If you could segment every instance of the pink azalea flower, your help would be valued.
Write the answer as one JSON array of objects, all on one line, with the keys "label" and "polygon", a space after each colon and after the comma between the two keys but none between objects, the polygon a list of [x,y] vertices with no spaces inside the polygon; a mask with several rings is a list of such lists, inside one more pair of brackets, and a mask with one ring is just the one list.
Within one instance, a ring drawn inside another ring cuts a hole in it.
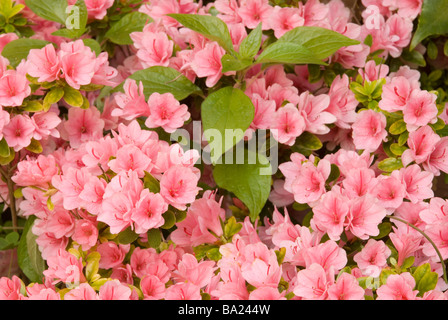
[{"label": "pink azalea flower", "polygon": [[421,11],[423,0],[402,0],[400,1],[396,1],[396,4],[398,8],[398,15],[408,18],[412,20],[416,18],[421,12]]},{"label": "pink azalea flower", "polygon": [[386,215],[386,210],[381,206],[377,203],[376,199],[369,195],[364,196],[359,198],[356,198],[350,201],[350,211],[348,215],[348,230],[361,239],[368,239],[369,236],[375,236],[379,234],[378,226]]},{"label": "pink azalea flower", "polygon": [[417,233],[412,229],[406,225],[400,224],[398,228],[393,227],[393,232],[389,234],[389,237],[398,252],[398,260],[397,265],[400,266],[402,265],[405,259],[414,254],[418,250],[422,248],[421,244],[423,237],[421,234]]},{"label": "pink azalea flower", "polygon": [[140,283],[140,287],[144,296],[145,301],[146,300],[159,300],[164,298],[166,289],[165,284],[159,280],[156,276],[150,275],[148,275],[143,278]]},{"label": "pink azalea flower", "polygon": [[25,75],[15,70],[6,70],[0,80],[0,106],[22,106],[23,100],[31,94],[31,89],[28,81]]},{"label": "pink azalea flower", "polygon": [[297,284],[293,291],[295,295],[300,297],[305,300],[324,300],[328,298],[328,290],[330,286],[334,283],[334,274],[331,269],[326,272],[322,266],[315,263],[305,269],[298,272],[297,277]]},{"label": "pink azalea flower", "polygon": [[160,182],[160,193],[164,198],[167,203],[180,210],[185,210],[186,204],[194,202],[196,196],[200,189],[197,187],[198,177],[191,169],[179,166],[175,166],[167,170],[164,174]]},{"label": "pink azalea flower", "polygon": [[267,287],[262,287],[254,290],[249,294],[249,296],[248,300],[286,300],[285,296],[284,298],[285,292],[280,293],[278,289],[277,288]]},{"label": "pink azalea flower", "polygon": [[24,161],[20,161],[17,166],[17,170],[12,178],[15,183],[21,186],[36,186],[46,188],[51,181],[52,177],[58,173],[55,158],[51,155],[46,156],[40,155],[35,159],[31,159],[29,158]]},{"label": "pink azalea flower", "polygon": [[376,151],[387,136],[387,131],[385,130],[386,124],[386,118],[383,113],[376,112],[372,110],[365,110],[358,113],[356,120],[352,127],[353,129],[353,139],[356,149],[366,150],[370,152]]},{"label": "pink azalea flower", "polygon": [[47,259],[48,269],[44,271],[44,275],[52,284],[56,284],[62,281],[62,282],[75,284],[78,283],[85,282],[85,278],[82,272],[83,268],[82,262],[82,258],[77,259],[73,254],[61,249],[57,251],[57,255],[52,256]]},{"label": "pink azalea flower", "polygon": [[138,87],[135,80],[131,79],[126,79],[123,87],[124,89],[124,93],[118,92],[114,97],[117,104],[119,108],[117,108],[112,111],[112,115],[121,117],[126,120],[133,120],[141,116],[145,116],[146,117],[150,115],[150,111],[148,105],[145,100],[143,84],[139,81]]},{"label": "pink azalea flower", "polygon": [[369,239],[369,240],[362,250],[354,256],[354,260],[363,273],[364,274],[375,278],[379,276],[383,268],[387,267],[387,258],[391,255],[391,250],[387,247],[383,241],[377,241],[373,239]]},{"label": "pink azalea flower", "polygon": [[45,139],[51,136],[57,138],[61,137],[57,128],[57,127],[62,121],[56,113],[52,112],[40,112],[38,113],[34,113],[31,119],[33,121],[35,128],[34,135],[34,139],[39,140]]},{"label": "pink azalea flower", "polygon": [[87,283],[82,283],[77,287],[71,290],[64,295],[64,300],[97,300],[99,299],[98,295],[94,289]]},{"label": "pink azalea flower", "polygon": [[82,246],[82,251],[86,251],[93,247],[97,243],[98,239],[98,235],[99,233],[96,225],[92,222],[86,219],[81,219],[76,221],[75,225],[75,229],[73,234],[72,239]]},{"label": "pink azalea flower", "polygon": [[33,294],[28,296],[28,300],[61,300],[61,297],[59,293],[55,292],[55,290],[51,288],[44,288],[46,289],[42,289],[39,293]]},{"label": "pink azalea flower", "polygon": [[85,2],[89,18],[92,19],[102,20],[107,13],[107,9],[111,7],[115,1],[111,0],[86,0]]},{"label": "pink azalea flower", "polygon": [[337,118],[336,125],[341,128],[350,129],[352,124],[356,118],[356,114],[355,110],[359,103],[356,99],[353,92],[349,89],[349,80],[348,76],[344,74],[342,77],[338,75],[333,81],[330,87],[328,94],[330,97],[330,103],[326,111],[331,113]]},{"label": "pink azalea flower", "polygon": [[238,14],[241,18],[246,27],[250,29],[255,29],[261,21],[263,30],[269,29],[268,22],[270,17],[273,12],[273,8],[269,4],[267,0],[247,0],[244,6],[241,6],[238,10]]},{"label": "pink azalea flower", "polygon": [[143,32],[137,32],[131,33],[131,37],[134,42],[134,45],[138,50],[136,55],[140,60],[145,68],[156,66],[163,66],[167,67],[169,64],[169,60],[173,54],[174,42],[168,38],[167,34],[163,32],[153,32],[149,30],[144,29]]},{"label": "pink azalea flower", "polygon": [[375,177],[375,173],[372,169],[364,168],[354,168],[349,170],[346,174],[346,176],[342,182],[344,189],[346,195],[351,198],[361,197],[368,193],[372,193],[377,183],[377,179]]},{"label": "pink azalea flower", "polygon": [[74,108],[70,108],[68,114],[68,120],[63,124],[69,140],[72,147],[75,148],[79,147],[83,143],[92,140],[98,140],[103,137],[104,120],[101,119],[100,113],[98,109],[91,106],[89,109]]},{"label": "pink azalea flower", "polygon": [[336,117],[330,113],[326,111],[330,103],[330,99],[328,95],[323,94],[316,96],[312,95],[307,91],[300,95],[298,106],[299,111],[305,120],[306,128],[305,130],[312,133],[320,135],[328,133],[331,130],[325,125],[336,122]]},{"label": "pink azalea flower", "polygon": [[130,248],[130,245],[117,245],[114,241],[110,241],[99,244],[97,248],[98,253],[102,256],[99,262],[99,267],[103,269],[111,269],[121,265],[124,259]]},{"label": "pink azalea flower", "polygon": [[294,8],[284,7],[275,6],[269,18],[268,23],[269,27],[274,30],[274,34],[276,38],[280,38],[282,36],[288,31],[300,26],[303,26],[305,22],[304,18],[300,15],[300,11],[298,8]]},{"label": "pink azalea flower", "polygon": [[275,115],[276,110],[276,106],[275,101],[263,99],[259,94],[254,94],[251,99],[255,109],[255,113],[254,118],[251,124],[251,129],[269,129],[271,124],[272,119]]},{"label": "pink azalea flower", "polygon": [[96,59],[95,55],[92,51],[88,52],[88,50],[82,49],[83,50],[72,52],[67,52],[61,51],[59,55],[61,60],[62,76],[66,81],[68,85],[75,89],[80,89],[81,86],[90,84],[95,72],[94,68],[96,63],[95,59]]},{"label": "pink azalea flower", "polygon": [[316,263],[320,265],[327,271],[331,269],[335,271],[338,271],[345,267],[347,263],[347,256],[345,250],[339,247],[336,242],[329,240],[327,241],[306,249],[303,254],[305,263],[305,265],[307,268]]},{"label": "pink azalea flower", "polygon": [[128,286],[121,283],[117,280],[110,280],[100,287],[99,294],[99,300],[130,300],[132,292],[130,288]]},{"label": "pink azalea flower", "polygon": [[184,104],[181,105],[174,97],[171,93],[160,94],[158,93],[154,93],[148,98],[148,102],[150,113],[144,124],[149,128],[162,127],[166,132],[171,133],[182,126],[190,117],[190,113],[188,111],[188,106]]},{"label": "pink azalea flower", "polygon": [[344,230],[344,226],[345,220],[349,212],[349,207],[347,198],[342,195],[338,192],[333,190],[323,195],[316,206],[313,209],[314,216],[313,214],[312,223],[316,229],[324,233],[327,233],[331,240],[337,241]]},{"label": "pink azalea flower", "polygon": [[151,193],[148,189],[144,189],[140,196],[140,200],[137,202],[136,207],[131,216],[131,218],[134,223],[136,233],[140,234],[146,232],[150,229],[157,228],[163,225],[165,221],[162,214],[168,210],[168,206],[160,194]]},{"label": "pink azalea flower", "polygon": [[16,33],[12,32],[8,33],[5,33],[1,35],[0,36],[0,53],[6,45],[10,42],[18,39],[19,38]]},{"label": "pink azalea flower", "polygon": [[225,210],[220,207],[220,203],[216,202],[213,198],[204,197],[194,201],[189,208],[185,219],[177,224],[177,229],[172,232],[170,236],[174,243],[180,246],[195,246],[206,243],[213,243],[218,240],[210,231],[219,237],[223,235],[223,231],[221,225],[220,220],[225,220]]},{"label": "pink azalea flower", "polygon": [[292,184],[291,188],[294,195],[295,201],[299,203],[312,203],[318,200],[325,192],[325,183],[330,174],[331,170],[331,165],[329,161],[323,159],[318,163],[317,168],[314,164],[310,157],[310,161],[304,163],[301,168],[300,175],[296,178]]},{"label": "pink azalea flower", "polygon": [[407,78],[403,76],[394,76],[391,81],[387,83],[383,86],[382,97],[381,101],[379,103],[379,107],[383,110],[390,112],[403,111],[407,104],[413,91],[418,89],[418,81],[411,81]]},{"label": "pink azalea flower", "polygon": [[[425,232],[431,239],[437,247],[441,255],[444,260],[448,258],[448,228],[447,230],[448,223],[444,223],[438,222],[437,224],[431,225],[426,227]],[[427,240],[423,246],[423,252],[426,256],[433,257],[437,259],[439,258],[433,246]]]},{"label": "pink azalea flower", "polygon": [[409,132],[415,131],[419,127],[424,126],[430,123],[435,123],[437,119],[438,110],[436,104],[436,95],[425,90],[413,90],[410,95],[409,100],[403,112],[404,118],[403,118],[406,123],[407,128]]},{"label": "pink azalea flower", "polygon": [[425,170],[431,172],[436,176],[440,176],[440,171],[448,173],[448,137],[443,137],[438,141],[434,147],[434,150],[426,161],[422,165]]},{"label": "pink azalea flower", "polygon": [[133,145],[126,145],[120,148],[119,148],[116,154],[116,158],[108,162],[110,169],[117,173],[121,171],[127,172],[130,170],[136,172],[139,178],[144,178],[145,172],[150,172],[153,166],[151,159],[142,152],[141,149]]},{"label": "pink azalea flower", "polygon": [[22,281],[15,275],[13,275],[11,279],[10,279],[6,277],[1,277],[0,280],[0,300],[20,300],[23,296],[20,292],[23,285]]},{"label": "pink azalea flower", "polygon": [[10,121],[10,115],[9,113],[5,111],[0,107],[0,137],[2,140],[4,136],[3,132],[5,127]]},{"label": "pink azalea flower", "polygon": [[415,286],[415,281],[413,277],[409,272],[407,272],[400,274],[393,274],[388,277],[386,283],[376,290],[376,292],[378,295],[377,300],[416,300],[418,292],[417,290],[413,290]]},{"label": "pink azalea flower", "polygon": [[[434,194],[432,187],[432,182],[434,177],[433,173],[426,171],[422,171],[418,165],[415,164],[399,170],[399,177],[406,188],[406,198],[410,200],[412,203],[416,203],[422,200],[433,198]],[[440,149],[436,149],[436,151]]]},{"label": "pink azalea flower", "polygon": [[79,195],[79,197],[83,202],[82,206],[92,215],[98,215],[101,210],[102,206],[103,197],[105,193],[105,189],[107,185],[107,183],[104,179],[100,179],[93,175],[85,185],[83,189]]},{"label": "pink azalea flower", "polygon": [[166,291],[165,296],[165,300],[202,300],[202,298],[200,292],[200,287],[197,286],[192,283],[188,282],[184,282],[182,283],[178,283],[169,287]]},{"label": "pink azalea flower", "polygon": [[47,44],[44,48],[40,49],[31,49],[28,56],[26,66],[27,73],[31,76],[37,78],[39,82],[51,82],[59,79],[61,74],[61,62],[56,52],[55,47],[51,44]]},{"label": "pink azalea flower", "polygon": [[[359,69],[358,72],[362,77],[364,81],[368,81],[370,82],[381,79],[381,78],[385,78],[389,72],[389,66],[385,64],[381,64],[377,65],[376,64],[374,60],[369,60],[371,61],[366,62],[364,69]],[[383,87],[383,93],[384,91],[384,85]]]},{"label": "pink azalea flower", "polygon": [[98,215],[98,221],[105,222],[110,228],[110,232],[113,234],[117,234],[125,229],[131,225],[131,216],[134,209],[134,204],[130,196],[123,193],[117,193],[109,198],[103,200],[102,205],[102,211]]},{"label": "pink azalea flower", "polygon": [[328,300],[364,300],[365,291],[359,284],[357,279],[352,275],[348,273],[344,272],[339,277],[335,283],[329,287],[328,292]]},{"label": "pink azalea flower", "polygon": [[278,109],[272,121],[271,128],[270,127],[273,137],[279,142],[291,146],[295,143],[296,138],[301,135],[304,131],[306,127],[305,121],[296,107],[293,104],[289,103],[279,109]]},{"label": "pink azalea flower", "polygon": [[217,82],[218,82],[222,75],[222,67],[221,58],[225,55],[225,50],[219,46],[217,42],[208,42],[203,49],[196,52],[193,59],[191,63],[191,67],[197,75],[197,76],[201,78],[206,77],[206,86],[211,87],[215,86]]},{"label": "pink azalea flower", "polygon": [[52,179],[52,183],[63,195],[63,205],[66,210],[72,210],[78,208],[82,201],[79,197],[85,186],[88,182],[91,176],[86,168],[79,169],[71,167],[61,176],[54,176]]},{"label": "pink azalea flower", "polygon": [[436,144],[442,139],[436,134],[430,126],[424,126],[409,134],[408,142],[409,148],[403,152],[402,157],[402,161],[405,166],[414,161],[418,164],[420,164],[428,160],[430,156],[435,149]]},{"label": "pink azalea flower", "polygon": [[15,151],[18,151],[30,145],[35,129],[35,128],[31,119],[28,115],[19,115],[14,116],[7,125],[3,128],[3,134],[8,146],[14,148]]},{"label": "pink azalea flower", "polygon": [[390,212],[399,207],[403,203],[403,199],[406,191],[405,186],[398,177],[391,176],[389,177],[380,175],[377,179],[378,179],[374,192],[374,193],[379,201],[379,204],[385,208]]},{"label": "pink azalea flower", "polygon": [[215,270],[216,270],[215,263],[214,261],[203,261],[199,262],[194,255],[190,254],[184,254],[177,267],[177,270],[173,272],[174,279],[178,282],[188,282],[193,284],[201,288],[207,286],[210,282]]}]

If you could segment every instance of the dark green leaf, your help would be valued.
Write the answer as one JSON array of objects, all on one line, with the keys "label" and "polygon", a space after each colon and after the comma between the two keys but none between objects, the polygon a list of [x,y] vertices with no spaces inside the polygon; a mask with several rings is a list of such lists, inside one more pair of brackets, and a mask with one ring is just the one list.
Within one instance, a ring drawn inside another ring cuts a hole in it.
[{"label": "dark green leaf", "polygon": [[116,44],[123,45],[130,45],[134,43],[130,37],[130,33],[134,32],[138,32],[142,31],[144,27],[147,22],[151,22],[152,20],[149,16],[140,12],[136,11],[127,14],[121,18],[118,22],[114,23],[106,33],[104,37]]},{"label": "dark green leaf", "polygon": [[9,60],[12,67],[17,67],[22,60],[27,58],[30,50],[33,49],[40,49],[46,46],[49,42],[44,40],[23,38],[21,39],[14,40],[10,42],[3,48],[2,55]]},{"label": "dark green leaf", "polygon": [[47,20],[54,21],[59,23],[65,26],[67,16],[66,9],[68,5],[67,0],[50,0],[52,1],[44,0],[25,0],[26,6],[39,16]]}]

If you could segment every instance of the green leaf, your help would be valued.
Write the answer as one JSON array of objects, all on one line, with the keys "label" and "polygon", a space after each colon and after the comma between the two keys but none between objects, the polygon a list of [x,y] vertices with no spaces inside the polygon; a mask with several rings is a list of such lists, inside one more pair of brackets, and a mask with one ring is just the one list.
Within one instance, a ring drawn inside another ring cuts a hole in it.
[{"label": "green leaf", "polygon": [[443,35],[448,34],[448,21],[442,13],[448,12],[448,0],[427,0],[423,2],[421,13],[419,18],[418,25],[416,32],[415,32],[410,45],[410,50],[412,50],[423,40],[430,36],[437,35]]},{"label": "green leaf", "polygon": [[152,229],[148,230],[147,234],[148,242],[151,248],[157,249],[162,241],[161,234],[160,230],[157,227],[156,229]]},{"label": "green leaf", "polygon": [[239,89],[230,87],[225,87],[209,95],[203,102],[201,108],[201,113],[203,124],[205,138],[209,141],[213,152],[211,155],[212,162],[215,163],[223,153],[230,149],[242,139],[246,130],[248,129],[254,118],[255,109],[250,99],[244,92]]},{"label": "green leaf", "polygon": [[35,39],[22,38],[20,39],[14,40],[8,43],[3,49],[1,53],[4,57],[8,59],[12,67],[17,67],[22,60],[27,58],[30,50],[33,49],[40,49],[46,46],[49,42],[43,40]]},{"label": "green leaf", "polygon": [[430,41],[427,46],[427,54],[430,59],[435,60],[437,58],[438,54],[438,49],[436,44],[432,41]]},{"label": "green leaf", "polygon": [[26,6],[30,9],[36,14],[46,20],[54,21],[59,23],[65,25],[67,16],[66,9],[68,5],[67,0],[50,0],[52,1],[44,0],[25,0]]},{"label": "green leaf", "polygon": [[99,269],[99,262],[101,258],[101,256],[99,252],[91,252],[86,258],[86,270],[85,268],[86,277],[87,281],[91,282],[95,277],[98,273]]},{"label": "green leaf", "polygon": [[231,240],[233,236],[239,232],[242,228],[243,227],[242,223],[239,223],[237,222],[235,217],[233,216],[231,217],[230,217],[224,227],[224,237],[229,240]]},{"label": "green leaf", "polygon": [[30,145],[26,147],[26,150],[30,151],[34,153],[38,154],[43,152],[43,148],[40,142],[39,141],[32,138]]},{"label": "green leaf", "polygon": [[386,172],[393,172],[391,171],[397,170],[403,167],[402,161],[396,158],[387,158],[379,163],[378,166],[379,169]]},{"label": "green leaf", "polygon": [[415,257],[413,256],[411,256],[409,257],[404,260],[402,266],[401,264],[401,269],[406,269],[412,267],[412,265],[413,265],[415,261]]},{"label": "green leaf", "polygon": [[195,14],[167,14],[176,20],[184,26],[201,34],[205,37],[213,41],[215,41],[229,53],[234,53],[233,45],[229,31],[226,23],[220,19],[216,17],[212,16],[201,15]]},{"label": "green leaf", "polygon": [[226,54],[221,58],[222,68],[222,72],[225,73],[229,71],[238,71],[243,70],[251,66],[252,64],[252,60],[250,59],[245,59],[241,60],[231,55],[227,54]]},{"label": "green leaf", "polygon": [[338,50],[343,47],[359,44],[359,41],[351,39],[337,32],[325,28],[306,26],[297,27],[289,31],[279,38],[278,42],[289,42],[299,44],[314,54],[315,59],[323,60],[335,53]]},{"label": "green leaf", "polygon": [[8,157],[4,157],[0,156],[0,165],[6,165],[13,161],[15,158],[15,153],[13,148],[10,148],[10,155]]},{"label": "green leaf", "polygon": [[161,227],[163,229],[170,229],[175,225],[176,221],[176,217],[175,213],[171,210],[169,208],[169,210],[165,212],[162,216],[163,217],[165,222],[164,223]]},{"label": "green leaf", "polygon": [[314,53],[302,45],[296,43],[288,42],[281,42],[277,41],[266,48],[258,57],[255,62],[258,63],[270,63],[293,64],[313,64],[328,65],[320,59],[315,57],[317,56]]},{"label": "green leaf", "polygon": [[262,27],[261,23],[256,27],[258,28],[253,29],[250,33],[242,42],[239,48],[239,52],[240,56],[244,58],[253,59],[256,55],[259,52],[262,40]]},{"label": "green leaf", "polygon": [[39,112],[44,110],[44,106],[43,105],[40,101],[34,100],[30,100],[26,102],[25,102],[22,107],[21,110],[29,112]]},{"label": "green leaf", "polygon": [[63,97],[66,102],[70,105],[74,107],[80,107],[83,105],[84,101],[83,95],[77,90],[69,86],[65,86],[63,89],[64,91],[64,95]]},{"label": "green leaf", "polygon": [[144,187],[148,189],[149,189],[150,192],[155,193],[159,193],[160,191],[160,182],[149,173],[147,172],[145,172],[144,181]]},{"label": "green leaf", "polygon": [[48,111],[52,104],[57,103],[64,97],[65,91],[63,88],[59,87],[53,87],[45,96],[43,102],[43,108]]},{"label": "green leaf", "polygon": [[295,144],[291,147],[294,152],[298,152],[304,154],[305,156],[309,156],[312,152],[320,149],[324,146],[323,145],[319,138],[313,134],[308,132],[303,132],[296,140]]},{"label": "green leaf", "polygon": [[95,51],[96,56],[98,56],[101,52],[102,51],[100,45],[97,41],[93,39],[87,38],[82,40],[86,46],[90,47],[91,48],[94,53]]},{"label": "green leaf", "polygon": [[18,4],[13,6],[13,4],[12,0],[4,0],[0,1],[0,13],[8,20],[17,14],[25,8],[26,7],[22,4]]},{"label": "green leaf", "polygon": [[[152,93],[157,92],[161,94],[166,93],[171,93],[178,100],[182,100],[194,93],[199,92],[202,90],[194,84],[182,74],[176,70],[169,67],[156,66],[141,70],[140,70],[132,74],[129,78],[135,80],[137,83],[141,81],[144,87],[144,93],[147,100]],[[113,91],[122,90],[122,84]]]},{"label": "green leaf", "polygon": [[424,67],[426,66],[426,61],[423,55],[419,52],[415,50],[411,51],[404,49],[406,50],[403,50],[401,57],[406,61],[413,63],[419,66]]},{"label": "green leaf", "polygon": [[6,235],[5,240],[14,247],[17,246],[20,237],[19,234],[16,232],[11,232]]},{"label": "green leaf", "polygon": [[111,41],[116,44],[123,45],[130,45],[134,43],[130,37],[130,33],[134,32],[138,32],[142,31],[146,23],[153,21],[149,16],[140,12],[136,11],[127,14],[123,16],[120,20],[113,24],[110,29],[106,32],[105,37]]},{"label": "green leaf", "polygon": [[408,149],[408,148],[404,146],[400,146],[398,143],[394,143],[390,145],[390,149],[393,154],[397,156],[401,156],[406,149]]},{"label": "green leaf", "polygon": [[[245,155],[245,160],[243,164],[219,164],[214,167],[213,176],[218,186],[231,192],[247,206],[250,212],[250,219],[254,222],[264,206],[269,196],[271,188],[271,167],[266,158],[260,155],[253,154],[252,152],[246,150]],[[254,158],[255,161],[250,164],[249,159]]]},{"label": "green leaf", "polygon": [[206,255],[210,260],[215,261],[220,261],[222,258],[222,256],[219,250],[219,248],[212,248],[206,252]]},{"label": "green leaf", "polygon": [[23,272],[27,277],[30,281],[35,282],[42,283],[43,277],[43,272],[46,268],[45,260],[43,260],[36,241],[37,237],[32,232],[32,226],[36,218],[37,217],[29,217],[25,224],[24,228],[19,244],[17,251],[18,261],[19,266]]},{"label": "green leaf", "polygon": [[416,268],[412,275],[413,275],[414,279],[415,279],[416,283],[415,289],[419,291],[419,296],[421,296],[426,292],[432,290],[436,287],[438,280],[438,274],[435,272],[431,272],[431,267],[429,263],[426,263]]},{"label": "green leaf", "polygon": [[332,182],[336,180],[340,177],[340,170],[338,166],[334,164],[331,164],[331,171],[329,176],[326,181],[326,183],[328,183]]},{"label": "green leaf", "polygon": [[391,125],[389,129],[389,132],[394,135],[398,135],[406,131],[406,123],[402,120],[398,120]]},{"label": "green leaf", "polygon": [[400,135],[398,139],[398,143],[401,147],[402,146],[407,143],[408,138],[409,136],[409,132],[406,131],[401,134]]},{"label": "green leaf", "polygon": [[383,222],[385,223],[382,223],[378,226],[379,232],[380,233],[376,236],[371,238],[376,239],[381,239],[388,235],[391,232],[392,228],[392,224],[389,222]]},{"label": "green leaf", "polygon": [[0,142],[0,157],[2,157],[6,158],[10,156],[10,149],[4,137]]},{"label": "green leaf", "polygon": [[133,242],[138,239],[139,235],[134,232],[131,228],[132,227],[129,227],[119,233],[117,238],[116,238],[119,244],[129,244]]}]

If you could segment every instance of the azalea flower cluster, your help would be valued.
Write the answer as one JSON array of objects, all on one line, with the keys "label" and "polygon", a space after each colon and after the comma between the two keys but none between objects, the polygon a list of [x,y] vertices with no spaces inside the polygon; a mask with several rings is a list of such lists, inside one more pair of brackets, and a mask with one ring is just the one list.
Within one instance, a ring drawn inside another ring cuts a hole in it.
[{"label": "azalea flower cluster", "polygon": [[[20,62],[0,56],[0,197],[10,215],[25,221],[18,250],[25,250],[29,255],[18,259],[26,277],[10,276],[0,277],[0,299],[23,300],[49,299],[54,300],[240,300],[448,299],[448,282],[444,260],[448,259],[448,200],[436,192],[436,183],[448,173],[448,139],[443,131],[448,122],[446,102],[440,92],[426,87],[420,72],[411,64],[392,67],[385,62],[400,57],[408,49],[422,5],[422,0],[363,0],[362,23],[357,22],[341,0],[333,0],[325,4],[315,0],[301,1],[293,7],[266,0],[218,0],[204,4],[190,0],[158,0],[126,5],[124,1],[69,1],[69,5],[85,7],[89,27],[86,35],[70,37],[57,18],[45,20],[33,6],[21,8],[21,15],[28,20],[36,44]],[[188,126],[191,120],[201,120],[197,104],[229,82],[253,104],[253,118],[246,128],[245,137],[266,129],[279,144],[279,171],[272,175],[265,201],[256,216],[235,190],[227,190],[215,180],[213,165],[200,163],[200,152],[170,141],[166,136]],[[240,64],[258,56],[274,41],[301,27],[324,28],[358,43],[336,49],[320,66],[274,62],[228,70],[223,62],[230,51],[239,52],[258,29],[261,41],[253,57],[241,59]],[[228,27],[231,45],[214,35],[189,29],[176,19],[176,14],[216,17]],[[144,25],[117,41],[103,28],[118,28],[104,17],[122,18],[121,12],[144,16]],[[20,39],[14,32],[0,35],[0,51]],[[185,95],[182,85],[194,88]],[[161,77],[152,78],[143,72],[148,71]]]}]

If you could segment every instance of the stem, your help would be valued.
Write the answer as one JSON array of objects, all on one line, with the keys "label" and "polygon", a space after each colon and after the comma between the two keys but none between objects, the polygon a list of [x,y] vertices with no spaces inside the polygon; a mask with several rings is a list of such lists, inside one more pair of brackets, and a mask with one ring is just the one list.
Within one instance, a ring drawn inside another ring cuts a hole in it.
[{"label": "stem", "polygon": [[442,266],[443,272],[443,276],[444,282],[448,284],[448,278],[445,264],[442,256],[439,250],[436,245],[431,239],[428,235],[425,234],[422,230],[410,223],[400,218],[393,216],[389,216],[389,219],[391,219],[399,221],[406,224],[407,225],[420,233],[428,240],[435,250],[440,260]]}]

